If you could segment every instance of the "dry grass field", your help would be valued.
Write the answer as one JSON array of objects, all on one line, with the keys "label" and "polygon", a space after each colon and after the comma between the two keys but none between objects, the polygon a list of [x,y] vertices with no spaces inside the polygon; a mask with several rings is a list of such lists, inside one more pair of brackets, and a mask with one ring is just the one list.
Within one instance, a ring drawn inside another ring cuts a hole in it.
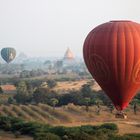
[{"label": "dry grass field", "polygon": [[[90,80],[79,80],[77,81],[69,81],[57,82],[57,85],[54,89],[54,90],[59,91],[66,90],[67,91],[75,89],[73,90],[79,90],[83,85],[88,83],[92,81]],[[93,86],[92,84],[92,89],[94,89],[96,91],[102,90],[101,89],[97,83],[95,82]]]},{"label": "dry grass field", "polygon": [[85,107],[83,106],[76,106],[72,104],[66,105],[68,106],[59,107],[54,110],[50,106],[43,104],[40,104],[36,105],[1,105],[0,108],[0,115],[2,115],[18,117],[22,118],[28,121],[37,121],[37,122],[50,124],[55,126],[59,125],[70,126],[75,126],[91,124],[92,125],[97,125],[108,122],[116,123],[119,127],[120,134],[131,133],[140,133],[140,112],[137,113],[137,115],[134,115],[132,108],[129,107],[129,108],[125,110],[125,114],[126,112],[128,116],[128,119],[119,119],[115,118],[115,111],[112,113],[110,113],[109,109],[106,107],[103,106],[102,105],[100,114],[97,113],[97,109],[96,106],[90,107],[90,109],[88,113],[85,111]]},{"label": "dry grass field", "polygon": [[8,132],[0,131],[0,140],[16,140],[14,139],[19,140],[33,140],[33,138],[26,136],[19,136],[19,138],[16,138],[12,133]]},{"label": "dry grass field", "polygon": [[[58,92],[59,90],[60,92],[61,94],[61,91],[78,90],[80,90],[80,88],[85,84],[92,83],[94,82],[88,79],[86,80],[85,78],[85,80],[69,81],[67,81],[57,82],[57,84],[53,89],[53,90]],[[1,86],[4,92],[4,94],[0,94],[0,98],[2,102],[7,102],[8,98],[13,96],[14,94],[15,96],[16,91],[16,87],[13,85],[7,84],[9,85],[5,84],[7,85],[3,85]],[[94,83],[91,87],[93,90],[97,91],[101,90],[100,86],[95,82]],[[42,86],[45,88],[47,88],[47,84],[46,84]]]}]

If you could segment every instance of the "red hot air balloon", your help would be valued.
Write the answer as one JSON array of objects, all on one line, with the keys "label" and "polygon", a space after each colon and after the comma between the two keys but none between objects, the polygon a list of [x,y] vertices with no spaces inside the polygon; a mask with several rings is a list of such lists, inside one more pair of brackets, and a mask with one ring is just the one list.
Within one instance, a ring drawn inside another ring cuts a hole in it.
[{"label": "red hot air balloon", "polygon": [[127,107],[127,106],[131,100],[133,98],[140,87],[140,24],[134,22],[128,21],[111,21],[109,22],[108,22],[98,26],[91,31],[88,35],[85,41],[83,50],[85,63],[86,63],[87,67],[91,74],[95,79],[101,87],[110,98],[115,106],[117,110],[122,110]]}]

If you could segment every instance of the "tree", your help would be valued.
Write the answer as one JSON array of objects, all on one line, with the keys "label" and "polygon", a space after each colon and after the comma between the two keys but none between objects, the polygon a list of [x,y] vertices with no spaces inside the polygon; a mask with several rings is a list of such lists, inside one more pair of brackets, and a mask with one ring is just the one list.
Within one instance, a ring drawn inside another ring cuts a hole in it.
[{"label": "tree", "polygon": [[26,83],[27,89],[29,93],[29,94],[33,94],[34,90],[34,89],[31,83],[27,82]]},{"label": "tree", "polygon": [[4,93],[2,87],[0,85],[0,94]]},{"label": "tree", "polygon": [[49,88],[54,88],[57,84],[55,80],[48,80],[47,83]]},{"label": "tree", "polygon": [[110,113],[113,113],[114,107],[114,106],[115,105],[111,104],[109,105],[108,106],[108,107],[110,111]]},{"label": "tree", "polygon": [[91,100],[90,98],[86,97],[85,96],[84,101],[86,105],[86,110],[88,113],[89,109],[89,104]]},{"label": "tree", "polygon": [[99,106],[103,104],[102,100],[98,99],[96,99],[95,103],[97,107],[97,114],[100,114],[101,108],[101,106]]},{"label": "tree", "polygon": [[27,86],[25,82],[26,81],[20,81],[17,86],[17,93],[26,93],[27,91]]},{"label": "tree", "polygon": [[137,113],[137,103],[134,103],[134,108],[133,106],[134,112],[135,116]]},{"label": "tree", "polygon": [[30,71],[26,70],[23,70],[20,74],[20,78],[29,78],[30,76]]},{"label": "tree", "polygon": [[90,97],[92,92],[91,86],[88,84],[84,84],[81,89],[81,90],[83,97]]},{"label": "tree", "polygon": [[28,95],[28,92],[24,93],[20,93],[22,94],[18,93],[14,96],[14,100],[15,99],[17,103],[22,104],[30,103],[32,99],[32,97],[29,93]]},{"label": "tree", "polygon": [[59,102],[59,100],[55,98],[52,98],[51,101],[52,107],[53,105],[53,109],[54,111],[55,107]]},{"label": "tree", "polygon": [[47,94],[50,92],[49,89],[42,88],[38,88],[38,90],[37,88],[33,94],[33,100],[37,103],[41,103],[39,102],[43,103],[46,103],[47,101]]},{"label": "tree", "polygon": [[137,106],[139,103],[139,99],[133,99],[132,103],[135,116],[137,113]]},{"label": "tree", "polygon": [[15,99],[17,103],[21,103],[24,104],[30,102],[31,100],[32,95],[29,94],[27,89],[27,85],[26,85],[25,81],[20,81],[17,86],[17,93],[14,97],[14,99]]},{"label": "tree", "polygon": [[14,98],[13,97],[9,97],[8,100],[8,104],[15,104],[16,102]]},{"label": "tree", "polygon": [[50,105],[52,105],[51,99],[54,98],[58,99],[59,100],[60,95],[56,94],[56,92],[52,90],[48,89],[50,88],[45,88],[39,87],[41,88],[38,88],[34,91],[33,96],[33,98],[32,98],[35,103],[46,103]]}]

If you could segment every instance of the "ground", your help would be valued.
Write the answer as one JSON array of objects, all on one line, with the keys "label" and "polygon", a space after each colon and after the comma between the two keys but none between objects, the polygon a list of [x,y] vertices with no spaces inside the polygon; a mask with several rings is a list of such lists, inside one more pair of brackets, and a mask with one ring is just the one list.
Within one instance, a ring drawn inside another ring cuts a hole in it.
[{"label": "ground", "polygon": [[[55,86],[53,89],[54,90],[61,94],[61,91],[69,91],[74,89],[75,90],[81,90],[79,89],[83,86],[82,85],[89,83],[93,83],[93,81],[93,80],[86,79],[84,80],[71,81],[67,81],[57,82],[56,88]],[[4,94],[0,94],[0,102],[4,103],[7,102],[8,98],[14,96],[16,93],[16,87],[14,85],[6,84],[8,85],[4,85],[0,86],[3,88],[4,92]],[[91,86],[93,90],[97,91],[101,90],[100,86],[95,82],[94,82],[95,83]],[[47,85],[43,85],[44,88],[47,88]]]},{"label": "ground", "polygon": [[35,121],[52,125],[56,126],[58,125],[71,126],[88,125],[86,124],[95,125],[99,125],[103,123],[109,123],[107,122],[115,123],[119,126],[119,130],[120,134],[131,133],[140,133],[140,113],[139,109],[137,114],[136,116],[133,112],[133,108],[132,107],[128,107],[125,111],[128,117],[127,119],[121,119],[115,118],[115,115],[116,111],[113,111],[113,113],[110,113],[109,109],[107,107],[103,106],[101,106],[101,110],[100,114],[97,113],[97,109],[96,106],[94,106],[90,107],[90,109],[88,113],[85,111],[85,106],[76,106],[72,104],[70,104],[66,106],[55,108],[55,110],[53,110],[53,108],[47,105],[43,104],[40,104],[36,105],[1,105],[0,108],[1,111],[0,114],[3,115],[18,117],[22,118],[29,121]]},{"label": "ground", "polygon": [[[66,105],[68,106],[59,107],[54,110],[50,106],[42,104],[37,104],[39,105],[0,105],[0,115],[4,115],[18,117],[22,118],[29,121],[37,121],[41,123],[48,123],[52,125],[59,125],[70,126],[85,125],[89,124],[92,125],[97,125],[108,122],[116,123],[118,125],[120,134],[133,133],[140,133],[140,108],[138,111],[137,115],[134,115],[132,107],[128,107],[125,111],[127,113],[128,119],[119,119],[115,118],[115,110],[112,114],[107,107],[102,106],[100,114],[97,114],[97,110],[96,106],[94,106],[90,107],[88,114],[85,110],[85,106],[76,106],[72,104]],[[78,90],[85,84],[91,82],[91,80],[80,80],[80,82],[78,81],[58,82],[56,87],[53,89],[57,91],[66,89],[64,90],[70,90],[74,89]],[[4,140],[12,140],[11,134],[0,133],[0,140],[3,139],[3,134],[5,138]],[[13,96],[13,94],[1,94],[0,96],[1,100],[6,100],[11,96]],[[96,83],[91,87],[95,90],[100,90],[100,88]],[[6,135],[10,135],[10,139],[6,139]],[[24,140],[24,138],[20,138],[19,140]]]},{"label": "ground", "polygon": [[[66,90],[64,91],[75,90],[80,90],[80,89],[84,84],[93,83],[93,81],[94,80],[88,80],[90,79],[84,80],[86,79],[82,80],[72,81],[67,81],[57,82],[56,88],[55,86],[53,89],[53,90],[58,91],[63,91]],[[101,90],[100,86],[95,82],[94,82],[95,83],[91,86],[93,90],[97,91]]]},{"label": "ground", "polygon": [[20,136],[19,138],[15,138],[15,137],[12,133],[8,132],[0,131],[0,140],[16,140],[14,139],[19,140],[33,140],[33,138],[26,136]]}]

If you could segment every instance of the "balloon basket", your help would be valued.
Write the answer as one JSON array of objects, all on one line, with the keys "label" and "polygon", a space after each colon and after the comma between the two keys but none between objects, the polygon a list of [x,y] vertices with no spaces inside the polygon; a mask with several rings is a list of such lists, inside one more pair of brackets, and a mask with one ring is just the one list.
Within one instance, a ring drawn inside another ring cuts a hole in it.
[{"label": "balloon basket", "polygon": [[115,118],[126,119],[127,119],[127,115],[125,113],[119,112],[115,114]]}]

